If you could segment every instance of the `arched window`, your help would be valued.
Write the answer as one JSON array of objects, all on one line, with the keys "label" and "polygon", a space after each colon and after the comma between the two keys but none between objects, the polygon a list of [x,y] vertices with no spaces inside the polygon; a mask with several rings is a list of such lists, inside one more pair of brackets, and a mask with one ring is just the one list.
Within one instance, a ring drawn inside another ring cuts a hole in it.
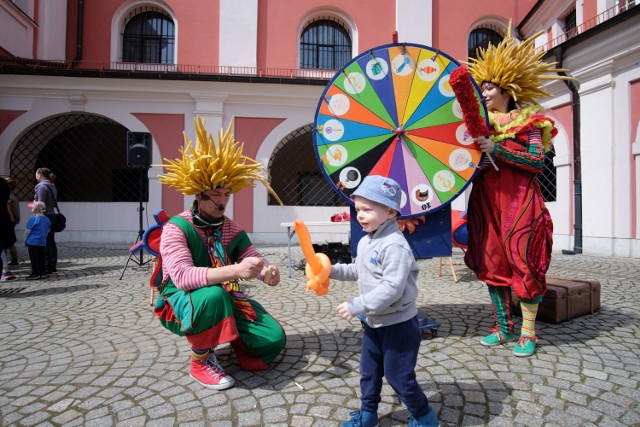
[{"label": "arched window", "polygon": [[347,30],[341,25],[334,21],[326,19],[320,19],[309,24],[303,31],[300,40],[300,67],[305,68],[326,69],[337,70],[347,63],[351,59],[352,47],[352,43],[351,38]]},{"label": "arched window", "polygon": [[[312,139],[313,125],[306,125],[296,130],[283,139],[276,147],[268,165],[271,186],[282,200],[285,206],[347,206],[347,202],[335,192],[326,180],[319,167],[314,151]],[[279,205],[273,196],[269,194],[269,205]]]},{"label": "arched window", "polygon": [[175,36],[175,26],[172,19],[161,10],[153,8],[155,10],[133,11],[125,25],[124,31],[122,37],[123,44],[122,53],[122,62],[132,62],[166,64],[174,64]]},{"label": "arched window", "polygon": [[498,32],[493,29],[489,28],[477,28],[470,33],[468,41],[468,58],[477,58],[477,49],[482,48],[486,49],[490,44],[497,45],[504,39]]},{"label": "arched window", "polygon": [[148,200],[148,170],[144,168],[132,168],[127,166],[127,128],[109,118],[87,113],[68,113],[49,118],[29,129],[20,139],[11,154],[10,163],[11,176],[18,182],[14,193],[23,201],[32,201],[35,183],[35,170],[40,167],[48,167],[56,176],[55,184],[58,190],[58,202],[131,202]]}]

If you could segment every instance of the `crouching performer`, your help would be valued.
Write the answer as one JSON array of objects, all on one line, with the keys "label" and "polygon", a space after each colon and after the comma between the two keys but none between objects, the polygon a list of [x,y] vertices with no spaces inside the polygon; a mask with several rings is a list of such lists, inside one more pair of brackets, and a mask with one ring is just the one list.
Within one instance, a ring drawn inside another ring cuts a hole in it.
[{"label": "crouching performer", "polygon": [[163,278],[154,312],[164,326],[172,332],[186,338],[191,348],[191,363],[190,376],[206,388],[217,390],[229,389],[236,381],[223,370],[215,355],[215,347],[225,343],[230,343],[244,370],[266,370],[284,348],[286,338],[283,328],[259,303],[249,298],[241,291],[240,280],[258,279],[273,287],[280,282],[280,271],[268,262],[253,246],[247,234],[237,223],[225,216],[224,212],[232,194],[247,186],[255,186],[254,180],[259,181],[280,201],[263,175],[263,165],[243,155],[241,146],[230,132],[232,123],[224,134],[220,131],[217,147],[212,136],[207,134],[202,119],[196,118],[197,139],[195,149],[185,135],[187,146],[180,150],[182,158],[163,164],[166,173],[159,177],[161,183],[174,187],[184,194],[196,196],[191,208],[171,218],[163,227],[160,246]]}]

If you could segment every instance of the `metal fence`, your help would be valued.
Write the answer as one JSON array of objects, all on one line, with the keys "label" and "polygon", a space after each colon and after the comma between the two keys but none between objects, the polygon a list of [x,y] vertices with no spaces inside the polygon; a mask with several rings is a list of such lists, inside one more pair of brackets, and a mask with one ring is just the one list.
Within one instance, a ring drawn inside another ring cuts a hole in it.
[{"label": "metal fence", "polygon": [[556,167],[554,166],[553,159],[555,156],[555,151],[552,146],[550,151],[546,153],[545,160],[545,168],[537,177],[540,185],[543,197],[545,202],[549,202],[556,201],[557,190]]},{"label": "metal fence", "polygon": [[54,172],[59,201],[72,202],[127,202],[148,200],[148,168],[131,168],[127,166],[127,128],[107,118],[91,114],[79,113],[72,113],[52,117],[39,123],[28,130],[21,136],[11,154],[10,165],[10,175],[16,182],[15,194],[23,201],[34,200],[35,169],[45,167]]},{"label": "metal fence", "polygon": [[[47,167],[56,175],[55,183],[58,190],[58,200],[64,202],[137,202],[148,201],[148,169],[127,167],[127,128],[107,118],[87,113],[72,113],[53,117],[43,121],[26,131],[19,139],[11,154],[10,165],[10,175],[16,182],[15,194],[23,201],[31,201],[34,195],[35,170],[40,167]],[[313,125],[309,124],[293,131],[277,145],[268,164],[268,168],[272,186],[286,206],[310,206],[347,207],[347,203],[327,181],[318,164],[312,140]],[[556,172],[553,162],[554,151],[550,151],[545,161],[545,171],[538,176],[545,201],[556,201]],[[277,205],[275,198],[269,194],[268,205]]]},{"label": "metal fence", "polygon": [[[268,168],[271,179],[271,185],[286,206],[347,206],[347,202],[338,195],[329,184],[320,170],[316,157],[313,145],[312,136],[313,126],[309,124],[294,131],[281,141],[275,149],[269,162]],[[278,204],[274,197],[269,195],[269,206]]]}]

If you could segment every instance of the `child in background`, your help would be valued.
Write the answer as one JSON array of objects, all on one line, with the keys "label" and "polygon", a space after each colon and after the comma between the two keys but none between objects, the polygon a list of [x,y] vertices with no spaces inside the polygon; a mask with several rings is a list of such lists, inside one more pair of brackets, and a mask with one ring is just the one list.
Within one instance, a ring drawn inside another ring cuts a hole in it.
[{"label": "child in background", "polygon": [[415,368],[421,340],[416,304],[418,267],[411,248],[399,228],[396,217],[400,213],[402,192],[398,184],[390,178],[379,176],[367,176],[352,195],[359,223],[367,234],[358,242],[356,262],[349,264],[334,264],[331,269],[330,278],[345,281],[357,281],[360,295],[349,299],[336,308],[345,320],[350,320],[355,316],[365,316],[360,365],[361,410],[349,413],[353,417],[342,425],[347,427],[358,426],[369,427],[378,426],[377,408],[381,398],[382,380],[384,376],[410,412],[410,426],[438,426],[439,422],[416,378]]},{"label": "child in background", "polygon": [[28,221],[25,227],[25,234],[24,239],[27,246],[31,264],[31,274],[25,280],[40,280],[45,278],[45,253],[47,241],[47,236],[51,227],[51,222],[45,215],[46,207],[45,203],[40,201],[35,201],[30,205],[34,214]]}]

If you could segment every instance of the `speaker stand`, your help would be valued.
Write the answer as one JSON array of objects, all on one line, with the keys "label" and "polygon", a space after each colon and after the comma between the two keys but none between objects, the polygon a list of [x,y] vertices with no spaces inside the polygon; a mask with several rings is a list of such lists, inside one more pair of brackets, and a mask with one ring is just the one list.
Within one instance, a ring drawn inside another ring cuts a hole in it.
[{"label": "speaker stand", "polygon": [[[143,188],[144,180],[143,175],[147,172],[143,173],[142,170],[140,175],[139,194],[139,205],[138,209],[139,217],[139,228],[137,237],[135,242],[133,246],[135,246],[142,241],[145,230],[144,231],[143,216],[144,209],[143,202]],[[130,251],[130,254],[126,262],[122,272],[119,280],[123,280],[122,279],[129,263],[132,261],[139,266],[143,266],[153,260],[150,258],[144,261],[144,247],[145,246],[141,245],[137,252],[139,255],[139,259],[136,260],[135,253]]]}]

